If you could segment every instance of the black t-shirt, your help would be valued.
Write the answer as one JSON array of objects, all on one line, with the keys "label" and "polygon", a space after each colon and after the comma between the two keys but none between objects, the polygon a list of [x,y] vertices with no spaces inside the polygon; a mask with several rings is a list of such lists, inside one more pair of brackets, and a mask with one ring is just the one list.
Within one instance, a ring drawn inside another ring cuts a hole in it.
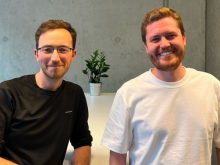
[{"label": "black t-shirt", "polygon": [[88,119],[88,110],[84,94],[80,86],[63,80],[62,84],[57,91],[47,91],[38,87],[35,80],[35,75],[29,75],[3,82],[0,85],[0,156],[21,165],[62,165],[65,155],[69,139],[72,145],[76,148],[87,145],[91,147],[92,137],[89,130],[87,121]]}]

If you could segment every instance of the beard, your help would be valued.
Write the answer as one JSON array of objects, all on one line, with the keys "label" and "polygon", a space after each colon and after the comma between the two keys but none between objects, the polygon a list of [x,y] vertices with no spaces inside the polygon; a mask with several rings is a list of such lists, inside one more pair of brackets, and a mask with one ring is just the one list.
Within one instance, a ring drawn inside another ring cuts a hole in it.
[{"label": "beard", "polygon": [[[162,64],[164,63],[160,61],[158,53],[156,54],[158,55],[149,54],[149,57],[154,66],[159,70],[164,71],[174,71],[180,64],[184,58],[185,54],[185,49],[183,49],[185,48],[181,49],[177,55],[174,54],[175,57],[172,57],[172,59],[168,59],[166,63],[167,64]],[[173,60],[172,61],[174,60],[174,62],[169,62],[169,60]]]}]

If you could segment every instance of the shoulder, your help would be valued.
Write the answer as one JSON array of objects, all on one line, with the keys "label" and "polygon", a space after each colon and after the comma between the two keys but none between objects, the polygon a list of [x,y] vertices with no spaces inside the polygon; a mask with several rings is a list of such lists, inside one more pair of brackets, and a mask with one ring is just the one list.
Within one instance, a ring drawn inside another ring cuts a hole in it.
[{"label": "shoulder", "polygon": [[190,79],[189,84],[193,86],[195,86],[195,85],[203,88],[206,87],[206,89],[211,89],[211,88],[215,90],[215,91],[219,91],[220,89],[220,83],[218,79],[214,76],[211,74],[206,72],[200,71],[194,70],[196,69],[187,68],[188,72],[189,70],[190,75]]},{"label": "shoulder", "polygon": [[147,77],[148,72],[144,72],[146,73],[143,73],[140,75],[124,83],[118,90],[118,92],[122,94],[126,92],[134,92],[141,89],[144,84],[144,86],[146,85]]},{"label": "shoulder", "polygon": [[80,94],[84,93],[82,88],[80,88],[82,87],[78,85],[71,82],[67,81],[64,80],[65,84],[65,91],[69,94],[77,93]]},{"label": "shoulder", "polygon": [[27,84],[31,84],[29,83],[31,82],[34,75],[27,75],[23,76],[20,77],[16,78],[15,78],[1,82],[0,84],[0,88],[3,89],[11,89],[20,88],[25,85]]},{"label": "shoulder", "polygon": [[3,100],[3,98],[9,98],[7,97],[12,98],[17,97],[21,95],[26,91],[27,91],[26,88],[31,85],[31,80],[34,75],[28,75],[24,76],[16,78],[10,80],[4,81],[0,83],[0,96]]},{"label": "shoulder", "polygon": [[200,71],[190,68],[186,68],[190,73],[191,80],[196,79],[205,81],[210,82],[219,83],[219,81],[216,77],[211,74],[206,72]]},{"label": "shoulder", "polygon": [[142,93],[144,90],[145,92],[148,87],[149,89],[148,82],[149,82],[148,77],[148,72],[146,72],[126,82],[118,89],[114,100],[116,100],[113,102],[117,102],[117,104],[121,101],[127,106],[128,106],[136,100],[139,99],[140,93]]}]

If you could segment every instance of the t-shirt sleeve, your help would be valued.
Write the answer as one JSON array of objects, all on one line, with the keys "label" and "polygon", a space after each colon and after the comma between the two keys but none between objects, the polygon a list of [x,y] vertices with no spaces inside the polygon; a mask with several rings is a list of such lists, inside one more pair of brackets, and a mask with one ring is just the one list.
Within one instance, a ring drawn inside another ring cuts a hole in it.
[{"label": "t-shirt sleeve", "polygon": [[11,117],[13,113],[13,105],[12,94],[9,89],[6,83],[4,82],[2,83],[0,83],[0,157],[4,148],[5,140],[5,135],[8,127],[9,127],[11,119]]},{"label": "t-shirt sleeve", "polygon": [[218,120],[217,125],[214,130],[213,143],[215,147],[220,148],[220,84],[219,82],[218,91],[218,107],[217,116]]},{"label": "t-shirt sleeve", "polygon": [[86,99],[84,94],[83,91],[82,91],[79,96],[80,97],[79,102],[78,112],[76,117],[76,121],[75,121],[72,133],[70,140],[71,143],[74,148],[75,149],[84,146],[90,146],[92,145],[92,141],[93,139],[90,132],[88,124],[88,109]]},{"label": "t-shirt sleeve", "polygon": [[101,144],[102,145],[107,148],[115,152],[120,153],[127,153],[131,145],[132,139],[133,138],[130,121],[130,115],[128,109],[128,108],[125,103],[122,96],[118,91],[116,94],[108,119],[104,133]]}]

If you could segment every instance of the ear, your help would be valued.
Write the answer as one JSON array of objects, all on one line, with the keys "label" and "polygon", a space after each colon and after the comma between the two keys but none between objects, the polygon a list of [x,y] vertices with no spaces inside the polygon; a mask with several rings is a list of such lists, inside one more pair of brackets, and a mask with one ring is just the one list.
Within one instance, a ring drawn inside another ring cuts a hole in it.
[{"label": "ear", "polygon": [[147,53],[148,53],[148,48],[146,43],[144,43],[145,48]]},{"label": "ear", "polygon": [[74,49],[72,52],[72,55],[71,62],[74,60],[77,52],[78,51]]},{"label": "ear", "polygon": [[39,63],[39,60],[40,62],[38,54],[38,50],[36,49],[35,48],[34,52],[36,59]]},{"label": "ear", "polygon": [[184,46],[186,46],[186,39],[185,34],[184,32],[183,39]]}]

